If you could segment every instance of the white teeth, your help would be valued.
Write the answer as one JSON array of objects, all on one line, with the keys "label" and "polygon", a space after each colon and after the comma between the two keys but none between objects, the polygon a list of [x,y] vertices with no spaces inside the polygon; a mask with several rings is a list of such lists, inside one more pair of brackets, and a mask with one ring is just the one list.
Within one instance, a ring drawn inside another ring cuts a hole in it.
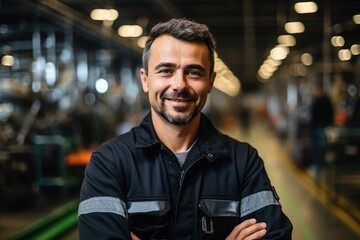
[{"label": "white teeth", "polygon": [[169,101],[178,102],[186,102],[190,100],[182,99],[168,99]]}]

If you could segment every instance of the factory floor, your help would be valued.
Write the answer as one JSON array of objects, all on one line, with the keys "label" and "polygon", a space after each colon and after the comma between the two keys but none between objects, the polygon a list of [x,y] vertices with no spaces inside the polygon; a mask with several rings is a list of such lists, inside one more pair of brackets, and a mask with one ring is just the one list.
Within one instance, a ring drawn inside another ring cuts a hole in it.
[{"label": "factory floor", "polygon": [[[332,240],[347,239],[355,240],[360,239],[360,210],[359,193],[351,195],[336,195],[336,198],[332,198],[326,190],[326,188],[317,182],[309,171],[299,168],[296,164],[287,150],[286,145],[269,125],[259,122],[251,124],[249,129],[244,130],[236,121],[228,121],[221,128],[222,131],[240,140],[249,142],[258,149],[260,155],[263,159],[270,178],[278,193],[284,211],[288,216],[294,225],[293,240]],[[46,218],[49,213],[55,212],[64,205],[60,199],[56,200],[49,198],[44,205],[26,209],[11,210],[7,209],[0,212],[0,239],[15,239],[10,237],[18,234],[22,230],[42,218]],[[72,226],[67,228],[59,239],[67,240],[78,239],[75,210],[77,209],[73,208],[70,212],[74,215],[72,218]],[[76,205],[77,197],[76,192],[72,195],[73,206]]]}]

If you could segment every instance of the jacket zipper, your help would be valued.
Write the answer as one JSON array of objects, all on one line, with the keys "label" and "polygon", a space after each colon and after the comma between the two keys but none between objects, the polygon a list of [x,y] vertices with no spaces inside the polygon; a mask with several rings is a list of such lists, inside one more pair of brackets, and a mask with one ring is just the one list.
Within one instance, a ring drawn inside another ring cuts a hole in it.
[{"label": "jacket zipper", "polygon": [[191,169],[193,165],[199,161],[205,155],[201,154],[184,170],[181,170],[181,173],[179,183],[179,191],[177,197],[175,213],[175,225],[176,227],[176,223],[178,208],[179,201],[181,190],[182,192],[182,187],[185,176],[187,172]]},{"label": "jacket zipper", "polygon": [[185,173],[185,170],[181,170],[180,181],[179,179],[179,184],[180,188],[179,186],[179,192],[180,192],[184,177]]},{"label": "jacket zipper", "polygon": [[180,188],[179,189],[179,194],[181,191],[182,186],[184,179],[184,178],[189,169],[203,157],[203,154],[200,155],[193,161],[192,162],[185,170],[181,170],[181,173],[179,183]]}]

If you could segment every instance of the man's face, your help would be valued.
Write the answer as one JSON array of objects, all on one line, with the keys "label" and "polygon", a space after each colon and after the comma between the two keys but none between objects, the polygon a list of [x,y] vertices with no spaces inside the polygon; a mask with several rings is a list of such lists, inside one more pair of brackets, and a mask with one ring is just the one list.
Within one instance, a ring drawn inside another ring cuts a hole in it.
[{"label": "man's face", "polygon": [[148,73],[146,74],[145,70],[141,68],[140,73],[143,90],[148,94],[152,112],[165,118],[168,122],[178,125],[183,125],[188,123],[202,110],[207,98],[207,94],[211,91],[216,73],[210,74],[210,70],[209,52],[206,45],[198,42],[190,42],[182,41],[168,35],[164,35],[157,38],[153,43],[150,50],[151,51],[148,66]]}]

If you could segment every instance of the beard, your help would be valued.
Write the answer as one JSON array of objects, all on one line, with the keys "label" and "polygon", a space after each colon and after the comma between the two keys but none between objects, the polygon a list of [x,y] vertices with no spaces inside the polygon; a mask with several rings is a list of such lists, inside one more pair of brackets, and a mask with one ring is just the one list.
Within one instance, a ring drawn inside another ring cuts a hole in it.
[{"label": "beard", "polygon": [[174,92],[176,93],[169,94],[165,94],[160,98],[163,100],[161,104],[160,108],[158,112],[165,120],[172,124],[177,125],[185,125],[191,122],[195,117],[201,110],[201,109],[196,103],[189,111],[189,107],[175,107],[172,109],[176,112],[175,114],[171,114],[168,110],[165,105],[164,99],[169,98],[179,98],[192,99],[195,104],[198,96],[191,95],[189,92],[184,92],[178,93]]},{"label": "beard", "polygon": [[193,108],[191,112],[190,113],[185,115],[181,114],[177,115],[179,116],[174,116],[169,113],[168,112],[163,104],[159,112],[161,116],[165,119],[170,123],[176,125],[185,125],[192,121],[194,118],[200,111],[198,107]]}]

